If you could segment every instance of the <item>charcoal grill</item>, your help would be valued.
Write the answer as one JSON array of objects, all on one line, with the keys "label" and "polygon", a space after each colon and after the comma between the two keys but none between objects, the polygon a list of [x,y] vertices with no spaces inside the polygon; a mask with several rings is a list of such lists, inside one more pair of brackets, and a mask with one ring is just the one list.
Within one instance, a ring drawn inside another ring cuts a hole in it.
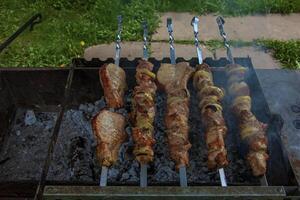
[{"label": "charcoal grill", "polygon": [[[85,61],[84,59],[74,59],[71,68],[26,68],[0,68],[0,91],[1,95],[0,116],[2,122],[0,126],[1,147],[0,152],[0,197],[32,197],[37,192],[42,192],[45,199],[57,199],[71,197],[77,199],[81,197],[97,198],[102,197],[119,197],[137,199],[141,197],[156,198],[171,198],[175,196],[184,199],[188,198],[225,196],[245,196],[273,198],[277,197],[284,198],[290,195],[297,195],[298,187],[280,139],[281,129],[283,123],[280,116],[270,112],[251,62],[250,58],[235,58],[235,62],[249,68],[247,79],[253,98],[253,111],[260,120],[269,124],[268,136],[270,144],[269,148],[270,158],[268,162],[267,178],[269,186],[260,186],[259,180],[251,176],[249,172],[245,171],[243,179],[236,178],[228,179],[228,188],[221,188],[217,173],[209,175],[208,180],[194,179],[188,178],[189,188],[178,188],[178,180],[162,181],[156,180],[149,182],[149,188],[138,188],[139,180],[131,181],[116,179],[108,182],[108,187],[99,189],[98,184],[99,177],[97,162],[93,162],[95,166],[88,168],[92,178],[85,178],[79,174],[63,179],[53,169],[58,146],[63,144],[63,151],[70,151],[71,145],[60,143],[60,136],[67,133],[63,125],[66,114],[70,109],[77,109],[81,104],[97,102],[103,95],[98,76],[98,69],[103,63],[113,62],[114,59]],[[29,127],[23,125],[23,111],[29,109],[34,110],[38,118],[38,113],[51,113],[56,116],[52,127],[48,131],[48,135],[39,129],[34,129],[24,135],[25,139],[23,148],[22,142],[18,142],[19,146],[15,147],[9,141],[16,141],[19,136],[16,135],[16,127],[24,130]],[[206,58],[205,62],[211,65],[216,85],[224,87],[226,81],[224,67],[229,62],[224,58],[217,60]],[[120,65],[126,71],[129,90],[133,88],[135,84],[134,74],[138,59],[131,61],[121,57]],[[229,131],[226,143],[237,141],[237,128],[225,99],[225,116]],[[150,57],[149,61],[153,63],[157,72],[161,63],[169,63],[170,59],[166,58],[160,61]],[[237,144],[231,148],[237,152],[231,160],[243,157],[243,149]],[[23,149],[36,151],[37,157],[30,157]],[[188,61],[193,67],[198,62],[196,57]],[[201,138],[191,136],[191,143],[195,145],[196,139],[201,140]],[[26,164],[19,162],[17,154],[22,154],[22,161],[26,160]],[[196,112],[196,106],[191,102],[191,113]],[[194,93],[192,87],[189,87],[193,98]],[[25,146],[28,142],[35,147]],[[38,141],[37,137],[42,137],[43,141]],[[8,166],[14,166],[10,170],[6,170]],[[191,119],[190,122],[197,122],[197,119]],[[185,60],[178,57],[177,62]],[[37,154],[38,150],[43,149],[42,153]],[[200,170],[200,174],[208,173]],[[130,109],[129,103],[125,109]],[[226,175],[230,173],[225,169]],[[150,169],[149,176],[153,173]]]}]

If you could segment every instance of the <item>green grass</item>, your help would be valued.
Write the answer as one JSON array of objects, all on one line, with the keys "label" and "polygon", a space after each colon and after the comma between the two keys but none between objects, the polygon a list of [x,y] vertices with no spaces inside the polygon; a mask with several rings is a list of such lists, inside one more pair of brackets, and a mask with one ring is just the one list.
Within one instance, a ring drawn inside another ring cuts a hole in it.
[{"label": "green grass", "polygon": [[[237,47],[235,48],[251,46],[266,48],[265,49],[270,51],[274,58],[275,58],[280,61],[283,67],[283,68],[290,69],[300,69],[300,40],[290,40],[286,41],[274,40],[270,40],[265,39],[265,40],[248,41],[234,40],[230,40],[229,43],[231,47]],[[213,54],[215,53],[217,49],[224,48],[225,48],[222,40],[210,40],[203,42],[202,40],[201,43],[203,45]],[[193,45],[195,41],[191,40],[176,40],[177,45],[178,44],[186,44]],[[154,42],[169,42],[166,40],[158,40]]]},{"label": "green grass", "polygon": [[[154,8],[154,4],[143,4],[142,1],[134,0],[122,5],[120,0],[98,0],[86,5],[85,0],[75,0],[78,4],[82,1],[83,7],[81,8],[72,6],[73,4],[71,0],[46,0],[48,1],[36,0],[19,1],[15,0],[2,0],[0,3],[0,42],[4,41],[4,39],[14,32],[20,25],[37,12],[43,13],[43,22],[35,27],[32,32],[27,31],[16,39],[11,46],[0,55],[0,66],[36,66],[40,67],[47,66],[62,66],[71,62],[71,58],[81,56],[84,50],[87,46],[114,41],[117,27],[117,14],[123,14],[123,26],[122,39],[129,41],[142,39],[142,33],[141,23],[144,19],[148,20],[150,34],[152,34],[158,25],[159,19],[158,14]],[[81,45],[83,41],[86,45]]]},{"label": "green grass", "polygon": [[261,14],[270,13],[283,13],[300,12],[300,0],[156,0],[157,3],[160,2],[158,9],[162,12],[170,11],[183,12],[195,12],[200,14],[213,13],[219,13],[225,15],[239,15],[252,14],[263,13]]},{"label": "green grass", "polygon": [[[21,25],[37,12],[41,12],[43,16],[43,22],[37,25],[32,32],[27,30],[12,43],[0,56],[0,66],[23,66],[21,67],[32,66],[40,67],[49,66],[64,66],[70,63],[72,58],[82,56],[84,49],[88,46],[103,43],[108,43],[114,41],[117,27],[116,16],[121,13],[124,17],[123,24],[122,40],[129,41],[142,40],[141,22],[146,18],[150,27],[150,35],[154,32],[158,25],[159,21],[159,12],[164,11],[191,11],[199,14],[203,14],[212,12],[225,15],[238,15],[256,13],[267,13],[272,12],[287,13],[300,11],[300,1],[298,0],[198,0],[119,0],[0,0],[0,43],[13,33]],[[222,46],[222,43],[215,41],[207,41],[208,45],[212,51],[216,48]],[[280,49],[267,46],[275,51]]]},{"label": "green grass", "polygon": [[279,41],[277,40],[259,40],[255,42],[257,43],[257,44],[265,47],[270,50],[275,58],[281,62],[284,68],[291,69],[300,69],[300,40]]}]

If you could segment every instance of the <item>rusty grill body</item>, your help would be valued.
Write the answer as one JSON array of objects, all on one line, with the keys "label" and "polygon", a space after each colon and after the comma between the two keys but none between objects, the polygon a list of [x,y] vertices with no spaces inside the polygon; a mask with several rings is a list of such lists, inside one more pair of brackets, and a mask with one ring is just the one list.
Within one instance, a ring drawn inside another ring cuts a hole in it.
[{"label": "rusty grill body", "polygon": [[[82,59],[74,59],[72,68],[54,69],[42,69],[36,68],[22,69],[18,68],[0,69],[1,82],[0,127],[1,144],[0,149],[0,197],[11,196],[22,196],[29,197],[43,190],[37,190],[37,185],[44,189],[44,198],[49,199],[88,197],[91,199],[101,197],[129,198],[137,199],[141,197],[156,198],[160,196],[166,198],[178,197],[185,198],[230,196],[283,197],[287,195],[297,195],[298,187],[285,152],[281,144],[280,138],[282,123],[280,116],[270,112],[249,57],[247,58],[237,58],[235,62],[248,68],[247,82],[251,90],[252,104],[253,111],[260,121],[268,124],[269,156],[267,175],[269,186],[261,188],[259,179],[253,177],[243,157],[246,150],[240,143],[236,120],[230,113],[229,98],[226,96],[223,103],[226,123],[229,129],[226,141],[231,164],[225,170],[229,187],[221,189],[217,172],[208,172],[205,168],[205,146],[198,144],[204,141],[203,132],[198,111],[196,94],[189,82],[189,89],[191,93],[190,116],[190,141],[195,147],[190,150],[191,160],[194,165],[188,173],[189,188],[179,188],[179,177],[171,176],[161,180],[155,176],[157,165],[151,165],[148,176],[150,188],[138,188],[139,180],[134,177],[124,178],[124,173],[134,165],[134,158],[130,157],[130,143],[125,149],[126,154],[124,159],[119,162],[119,166],[123,165],[123,170],[116,169],[119,175],[108,179],[109,187],[102,189],[97,187],[100,169],[94,155],[94,145],[92,137],[83,133],[92,131],[84,128],[76,132],[75,128],[68,121],[68,117],[73,117],[79,113],[74,112],[83,104],[96,102],[104,96],[99,80],[98,71],[100,66],[105,63],[113,62],[113,58],[103,61],[98,60],[86,61]],[[208,58],[204,61],[211,66],[215,84],[226,89],[226,75],[223,67],[229,62],[224,58],[217,60]],[[127,95],[126,111],[130,112],[130,91],[135,85],[135,68],[139,59],[131,61],[122,58],[119,65],[125,69],[129,91]],[[156,131],[163,135],[163,110],[165,100],[162,94],[158,92],[158,116],[156,120]],[[23,124],[25,109],[32,109],[36,112],[37,122],[35,129]],[[149,61],[153,63],[157,72],[161,63],[169,63],[170,59],[164,59],[160,62],[150,57]],[[80,117],[74,121],[76,125],[88,122],[93,112],[96,112],[94,108],[83,122]],[[192,67],[197,64],[197,58],[188,61]],[[185,60],[177,58],[177,62]],[[241,170],[238,166],[245,166]],[[160,159],[168,154],[161,155]],[[157,143],[163,142],[157,139]]]}]

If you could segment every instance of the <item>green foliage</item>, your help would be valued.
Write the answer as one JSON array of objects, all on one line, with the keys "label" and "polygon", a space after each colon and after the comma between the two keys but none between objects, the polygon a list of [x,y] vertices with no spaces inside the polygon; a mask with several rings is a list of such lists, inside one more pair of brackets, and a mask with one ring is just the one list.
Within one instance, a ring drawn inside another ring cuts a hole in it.
[{"label": "green foliage", "polygon": [[277,40],[259,40],[258,39],[257,44],[264,46],[272,51],[273,56],[277,59],[282,63],[284,68],[291,69],[300,69],[300,40],[279,41]]},{"label": "green foliage", "polygon": [[[214,12],[226,15],[236,15],[252,13],[261,13],[278,12],[283,13],[296,12],[300,11],[300,0],[188,0],[84,0],[0,0],[0,43],[13,33],[21,25],[37,12],[43,13],[43,22],[35,27],[34,31],[31,32],[27,30],[13,42],[11,46],[0,55],[0,66],[59,66],[68,64],[73,57],[77,57],[82,55],[84,49],[88,46],[103,43],[108,43],[114,41],[117,28],[117,15],[123,14],[123,25],[122,40],[142,40],[142,34],[141,23],[145,18],[148,22],[150,35],[154,32],[158,25],[159,19],[158,15],[159,11],[190,11],[202,14]],[[208,41],[206,45],[213,51],[223,44],[216,41]]]},{"label": "green foliage", "polygon": [[155,0],[158,10],[162,12],[168,11],[185,12],[195,12],[199,14],[216,13],[220,13],[224,15],[240,15],[260,13],[283,13],[300,12],[300,0],[183,0],[185,1],[179,0]]},{"label": "green foliage", "polygon": [[[94,4],[88,10],[86,6],[81,9],[73,8],[69,8],[71,0],[57,0],[59,1],[49,0],[45,1],[39,0],[26,0],[19,4],[15,4],[16,0],[5,0],[0,3],[1,12],[0,17],[0,42],[10,35],[22,24],[30,17],[37,12],[43,13],[43,22],[35,27],[34,31],[30,32],[28,30],[16,39],[11,46],[0,55],[0,66],[59,66],[69,64],[72,58],[82,55],[84,48],[88,46],[106,42],[111,42],[115,40],[115,35],[117,28],[117,15],[123,14],[123,25],[122,40],[138,40],[142,39],[142,31],[141,22],[147,18],[149,26],[149,32],[152,34],[158,25],[159,17],[153,3],[142,4],[142,1],[136,0],[129,1],[125,4],[122,4],[121,0],[88,0]],[[76,0],[77,3],[86,1],[80,0]],[[83,41],[86,45],[79,45]]]}]

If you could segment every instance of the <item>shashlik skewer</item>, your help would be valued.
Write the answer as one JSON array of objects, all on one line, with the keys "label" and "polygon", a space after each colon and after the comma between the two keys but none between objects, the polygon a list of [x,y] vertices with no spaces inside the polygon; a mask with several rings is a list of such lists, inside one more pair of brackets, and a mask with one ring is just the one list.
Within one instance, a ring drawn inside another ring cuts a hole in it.
[{"label": "shashlik skewer", "polygon": [[133,153],[140,164],[140,187],[147,187],[147,169],[148,163],[153,161],[154,154],[153,149],[153,145],[155,142],[153,133],[154,131],[153,122],[154,124],[155,110],[155,95],[157,87],[155,82],[156,76],[152,71],[153,69],[153,64],[147,61],[148,59],[148,43],[147,39],[148,35],[147,23],[143,21],[143,37],[144,41],[143,48],[143,60],[140,60],[138,65],[136,69],[136,79],[137,85],[134,89],[132,106],[133,110],[131,114],[132,121],[134,126],[133,131],[133,140],[135,144]]},{"label": "shashlik skewer", "polygon": [[[121,145],[125,140],[127,138],[124,130],[125,126],[125,117],[118,113],[111,111],[105,109],[99,112],[92,120],[92,125],[94,134],[97,139],[97,157],[102,167],[100,181],[100,186],[107,186],[107,178],[108,168],[116,162],[118,155],[119,150]],[[99,73],[100,82],[102,86],[104,93],[105,98],[108,108],[118,109],[124,106],[124,101],[123,99],[125,91],[127,87],[126,82],[126,75],[124,70],[119,67],[120,52],[121,48],[120,44],[121,40],[121,29],[122,17],[118,15],[118,31],[116,45],[116,49],[115,64],[106,64],[100,68]]]},{"label": "shashlik skewer", "polygon": [[[147,170],[147,163],[152,162],[154,157],[153,146],[155,142],[153,133],[154,131],[154,126],[153,126],[155,114],[155,96],[156,92],[155,75],[152,71],[153,67],[152,63],[144,60],[140,60],[136,70],[136,80],[138,85],[134,88],[133,97],[132,107],[132,111],[131,115],[133,124],[132,135],[134,143],[134,148],[133,152],[136,158],[140,164],[142,170],[144,164]],[[141,184],[144,188],[147,184],[147,177],[141,177]],[[144,171],[143,175],[148,175]]]},{"label": "shashlik skewer", "polygon": [[205,137],[208,150],[208,169],[217,169],[225,167],[228,163],[227,156],[227,152],[225,146],[224,138],[227,132],[227,128],[222,114],[222,110],[221,101],[225,93],[219,88],[213,85],[213,81],[212,74],[208,65],[203,63],[203,64],[197,66],[196,72],[194,76],[193,82],[194,86],[198,91],[198,95],[200,99],[199,107],[201,112],[202,118],[202,122],[205,128]]},{"label": "shashlik skewer", "polygon": [[189,128],[188,124],[189,108],[189,99],[190,95],[186,85],[194,70],[186,62],[182,62],[175,65],[169,64],[162,64],[157,74],[158,81],[163,87],[167,95],[167,108],[165,116],[165,122],[167,138],[170,152],[171,159],[174,160],[177,170],[179,170],[181,178],[181,186],[187,186],[186,172],[185,167],[189,165],[189,157],[188,152],[191,147],[191,145],[188,139],[188,134]]},{"label": "shashlik skewer", "polygon": [[199,107],[201,111],[202,118],[202,122],[205,126],[206,136],[206,142],[208,149],[208,169],[214,169],[219,168],[219,173],[222,187],[226,187],[227,183],[223,167],[228,164],[227,157],[227,152],[225,147],[224,138],[226,134],[227,130],[224,119],[222,115],[222,107],[220,102],[224,95],[224,92],[213,84],[213,77],[208,65],[203,63],[202,52],[199,42],[198,35],[198,30],[199,18],[195,16],[192,20],[191,24],[193,27],[195,41],[196,51],[197,49],[198,65],[194,76],[193,83],[194,87],[198,90],[198,95],[197,95],[200,100]]},{"label": "shashlik skewer", "polygon": [[268,143],[266,133],[267,125],[263,123],[256,119],[255,115],[251,111],[251,100],[249,87],[245,81],[245,77],[246,69],[239,65],[235,64],[233,59],[229,44],[228,45],[226,34],[223,28],[225,21],[220,15],[217,19],[217,23],[220,31],[220,34],[223,38],[225,46],[227,50],[227,56],[231,64],[227,65],[226,68],[228,79],[228,90],[229,94],[233,97],[232,108],[235,115],[239,122],[239,130],[241,139],[245,141],[248,146],[248,151],[247,160],[252,170],[253,176],[262,176],[261,181],[262,185],[268,185],[265,175],[267,168],[267,159],[268,161],[267,147]]},{"label": "shashlik skewer", "polygon": [[167,112],[165,118],[166,130],[170,150],[170,154],[171,158],[175,161],[176,167],[179,170],[180,184],[181,187],[186,187],[187,185],[186,167],[189,163],[188,151],[191,147],[188,138],[188,132],[189,128],[188,126],[189,104],[189,93],[186,87],[188,81],[192,74],[194,70],[188,65],[190,64],[184,62],[176,64],[174,43],[173,30],[172,19],[168,17],[167,22],[167,27],[169,35],[170,53],[171,64],[162,64],[157,74],[157,78],[159,83],[163,86],[167,95]]},{"label": "shashlik skewer", "polygon": [[266,172],[268,156],[267,151],[267,146],[268,142],[267,140],[266,133],[267,125],[259,121],[251,111],[251,99],[248,85],[244,80],[246,69],[239,65],[235,64],[231,64],[226,66],[227,75],[230,79],[228,83],[228,90],[229,94],[233,97],[232,108],[233,112],[238,120],[239,124],[240,138],[248,144],[249,150],[247,156],[247,160],[251,167],[254,176],[260,176],[265,174]]}]

